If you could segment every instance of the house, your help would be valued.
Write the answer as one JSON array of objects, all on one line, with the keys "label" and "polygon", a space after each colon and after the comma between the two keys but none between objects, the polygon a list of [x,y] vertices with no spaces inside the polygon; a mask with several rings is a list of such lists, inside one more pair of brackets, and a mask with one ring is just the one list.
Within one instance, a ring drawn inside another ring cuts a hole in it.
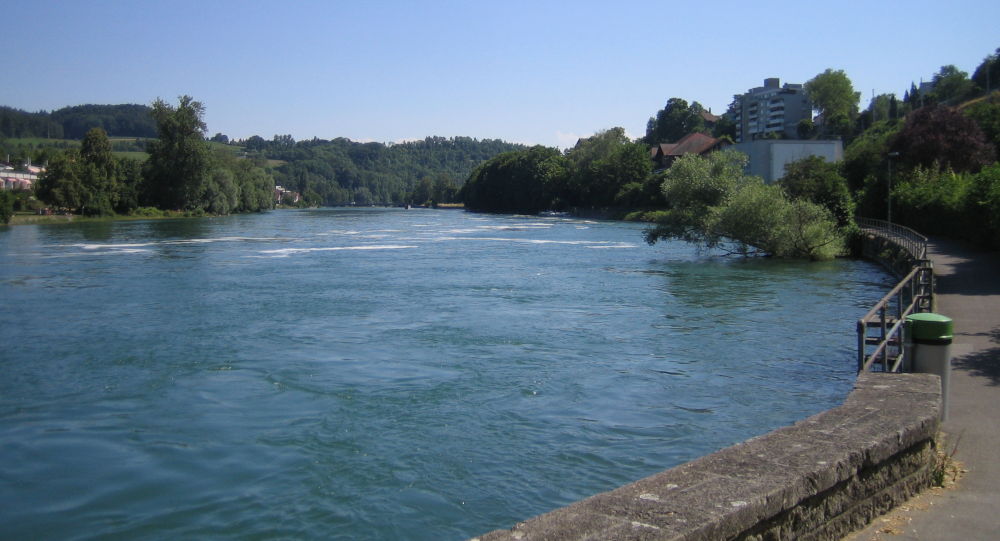
[{"label": "house", "polygon": [[657,169],[663,169],[670,166],[676,158],[685,154],[694,154],[703,155],[720,148],[726,144],[724,140],[715,138],[703,133],[692,133],[683,137],[675,143],[661,143],[650,150],[651,158],[656,164]]}]

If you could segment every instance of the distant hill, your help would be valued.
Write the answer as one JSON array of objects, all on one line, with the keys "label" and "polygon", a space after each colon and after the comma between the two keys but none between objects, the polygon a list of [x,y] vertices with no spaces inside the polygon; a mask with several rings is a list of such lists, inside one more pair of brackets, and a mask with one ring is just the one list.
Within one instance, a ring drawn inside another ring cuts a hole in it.
[{"label": "distant hill", "polygon": [[[474,169],[484,161],[504,152],[527,148],[521,145],[493,139],[428,137],[422,140],[393,144],[355,142],[348,139],[293,141],[290,136],[278,137],[270,142],[256,136],[242,143],[250,154],[271,160],[278,165],[273,171],[276,183],[301,193],[312,203],[321,205],[422,203],[427,199],[448,203],[453,200],[458,189]],[[413,195],[421,183],[428,184],[429,194]]]},{"label": "distant hill", "polygon": [[0,105],[0,137],[15,138],[81,139],[88,130],[95,127],[103,128],[110,137],[157,137],[156,125],[151,115],[151,107],[134,104],[108,105],[92,105],[88,104],[63,108],[49,113],[44,111],[33,113]]}]

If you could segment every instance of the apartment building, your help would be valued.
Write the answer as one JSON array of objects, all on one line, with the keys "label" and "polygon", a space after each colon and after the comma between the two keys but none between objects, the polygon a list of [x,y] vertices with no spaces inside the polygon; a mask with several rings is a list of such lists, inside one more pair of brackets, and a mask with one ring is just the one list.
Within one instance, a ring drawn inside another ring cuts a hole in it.
[{"label": "apartment building", "polygon": [[736,125],[736,141],[741,142],[776,136],[788,138],[798,138],[798,123],[803,119],[812,119],[812,106],[807,97],[802,84],[790,84],[780,85],[780,78],[766,78],[763,87],[753,88],[737,98],[738,106],[733,114],[733,120]]}]

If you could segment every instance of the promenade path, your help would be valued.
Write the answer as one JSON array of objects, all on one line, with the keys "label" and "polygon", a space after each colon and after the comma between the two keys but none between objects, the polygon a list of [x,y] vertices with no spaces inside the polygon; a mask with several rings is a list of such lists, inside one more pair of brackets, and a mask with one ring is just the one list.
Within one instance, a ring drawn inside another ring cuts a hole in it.
[{"label": "promenade path", "polygon": [[955,489],[920,495],[905,507],[909,510],[895,512],[893,520],[876,519],[869,527],[848,537],[852,541],[960,540],[964,541],[1000,539],[1000,254],[981,252],[955,241],[935,238],[930,240],[929,251],[937,279],[936,311],[953,319],[955,335],[951,350],[952,363],[949,417],[941,426],[946,435],[945,450],[949,452],[957,445],[955,459],[963,463],[967,472]]}]

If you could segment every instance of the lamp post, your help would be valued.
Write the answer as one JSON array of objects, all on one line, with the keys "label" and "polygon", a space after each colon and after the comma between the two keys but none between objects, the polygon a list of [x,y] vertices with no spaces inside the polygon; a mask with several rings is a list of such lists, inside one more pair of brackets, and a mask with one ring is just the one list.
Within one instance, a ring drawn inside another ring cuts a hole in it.
[{"label": "lamp post", "polygon": [[887,194],[887,222],[891,223],[891,200],[892,160],[899,157],[900,153],[896,151],[887,153],[888,163]]}]

